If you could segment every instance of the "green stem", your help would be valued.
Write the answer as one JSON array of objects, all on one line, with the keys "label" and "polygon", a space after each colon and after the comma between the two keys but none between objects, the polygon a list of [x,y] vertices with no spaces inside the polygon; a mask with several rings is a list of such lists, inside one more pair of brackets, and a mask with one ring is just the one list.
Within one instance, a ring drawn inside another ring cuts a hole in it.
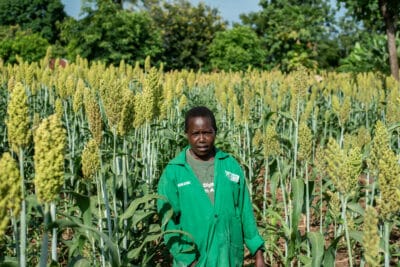
[{"label": "green stem", "polygon": [[253,197],[252,185],[253,173],[251,152],[251,148],[250,144],[251,144],[250,132],[247,121],[245,124],[245,128],[246,144],[248,157],[248,164],[249,174],[248,172],[249,184],[250,196]]},{"label": "green stem", "polygon": [[[374,202],[375,193],[376,181],[378,181],[374,178],[379,176],[372,176],[372,178],[369,174],[368,177],[368,181],[370,185],[372,183],[371,195],[370,200],[370,205],[373,206]],[[372,181],[370,180],[373,179]]]},{"label": "green stem", "polygon": [[41,253],[39,266],[41,267],[45,267],[47,266],[48,250],[48,233],[47,231],[49,219],[49,204],[47,203],[45,203],[44,216],[44,229],[41,248]]},{"label": "green stem", "polygon": [[22,198],[20,216],[20,246],[19,250],[20,254],[19,261],[19,266],[21,267],[25,267],[26,265],[26,249],[27,245],[26,220],[26,204],[25,193],[26,195],[24,172],[24,151],[20,146],[19,151],[19,164],[21,179],[21,188]]},{"label": "green stem", "polygon": [[268,181],[268,177],[269,171],[268,173],[269,167],[269,163],[268,158],[265,158],[265,172],[264,177],[263,194],[263,216],[265,220],[266,214],[266,209],[267,191]]},{"label": "green stem", "polygon": [[389,267],[390,265],[390,249],[389,245],[390,233],[390,223],[386,221],[384,223],[384,265],[385,267]]},{"label": "green stem", "polygon": [[[282,199],[284,207],[284,211],[285,221],[286,225],[289,225],[289,216],[288,205],[286,201],[286,194],[285,185],[282,174],[280,164],[280,160],[277,160],[277,164],[279,173],[281,174],[280,177],[280,183],[282,194]],[[288,255],[288,240],[289,239],[285,238],[285,259],[287,259]]]},{"label": "green stem", "polygon": [[116,187],[116,181],[119,170],[117,170],[117,165],[118,167],[116,154],[117,146],[117,136],[116,129],[114,126],[112,130],[113,132],[113,172],[114,170],[113,181],[112,194],[113,200],[114,220],[114,226],[116,227],[118,224],[118,217],[117,206]]},{"label": "green stem", "polygon": [[71,174],[71,185],[73,185],[74,181],[74,168],[73,164],[74,154],[74,144],[73,146],[74,139],[72,135],[71,134],[70,124],[68,118],[67,108],[68,103],[67,101],[63,101],[63,107],[65,123],[67,129],[68,145],[70,153],[69,167]]},{"label": "green stem", "polygon": [[298,144],[298,128],[299,122],[300,104],[298,99],[297,103],[296,120],[294,123],[295,130],[294,137],[294,147],[293,166],[293,179],[296,179],[297,165]]},{"label": "green stem", "polygon": [[306,227],[307,233],[310,232],[310,204],[309,197],[310,199],[309,192],[309,179],[308,175],[307,162],[305,164],[305,178],[306,196]]},{"label": "green stem", "polygon": [[[305,202],[306,210],[306,232],[309,233],[310,231],[310,205],[309,186],[309,181],[307,165],[308,165],[306,160],[305,165],[305,180],[306,200],[305,198],[306,204]],[[307,256],[310,257],[311,250],[310,247],[310,243],[308,239],[307,240]]]},{"label": "green stem", "polygon": [[150,123],[146,121],[145,132],[145,151],[146,151],[144,155],[146,155],[146,176],[148,181],[148,185],[150,186],[152,182],[151,169],[151,151],[150,132]]},{"label": "green stem", "polygon": [[18,234],[18,227],[17,222],[15,216],[13,212],[13,210],[11,210],[11,220],[13,228],[13,233],[14,243],[16,244],[15,248],[16,256],[17,254],[17,258],[19,261],[20,252],[18,244],[19,243]]},{"label": "green stem", "polygon": [[[100,183],[100,185],[103,197],[104,203],[106,210],[106,215],[108,232],[109,238],[112,239],[113,233],[111,221],[111,214],[109,201],[107,192],[107,188],[106,183],[104,177],[101,172],[101,171],[98,172]],[[100,170],[102,170],[103,169],[102,162],[101,160],[100,162]]]},{"label": "green stem", "polygon": [[[123,208],[124,212],[127,208],[128,204],[128,197],[127,178],[127,157],[128,153],[127,148],[127,142],[125,137],[124,136],[123,143],[123,152],[122,165],[123,185]],[[128,231],[127,226],[127,221],[128,220],[124,219],[123,224],[123,238],[122,245],[123,249],[127,249],[127,235]]]},{"label": "green stem", "polygon": [[343,146],[344,132],[344,127],[343,126],[339,127],[341,128],[340,135],[340,140],[339,145],[341,149]]},{"label": "green stem", "polygon": [[320,186],[319,192],[320,202],[320,233],[323,234],[323,179],[324,178],[320,177],[320,182],[319,180]]},{"label": "green stem", "polygon": [[366,174],[366,184],[367,182],[365,193],[366,204],[368,205],[369,203],[368,204],[369,200],[369,196],[370,192],[369,194],[370,180],[370,173],[369,170]]},{"label": "green stem", "polygon": [[348,228],[347,218],[346,214],[347,204],[347,197],[343,196],[341,196],[342,210],[342,217],[344,224],[344,228],[347,246],[348,249],[349,265],[351,267],[353,266],[352,252],[351,245]]},{"label": "green stem", "polygon": [[[117,202],[116,189],[116,185],[117,175],[119,175],[119,167],[118,167],[116,154],[117,150],[117,136],[116,127],[113,127],[113,171],[114,169],[113,182],[112,195],[113,199],[114,221],[114,228],[116,236],[117,237],[114,238],[119,239],[119,233],[117,229],[118,225],[118,217]],[[119,246],[117,242],[116,246],[117,244],[118,254],[119,252]]]},{"label": "green stem", "polygon": [[[52,249],[51,251],[52,259],[55,262],[59,261],[57,259],[57,228],[54,227],[52,230],[52,243],[51,247]],[[56,206],[54,202],[51,202],[50,206],[50,210],[52,222],[56,220]]]},{"label": "green stem", "polygon": [[[100,232],[103,232],[103,212],[100,205],[101,201],[100,197],[102,193],[102,184],[101,179],[99,179],[98,175],[96,175],[97,193],[97,197],[99,205],[98,206],[98,212],[99,216],[98,221],[98,227]],[[102,237],[100,237],[100,252],[101,252],[100,256],[100,260],[102,267],[105,267],[105,256],[104,245],[104,241]],[[92,254],[95,254],[95,250],[94,253]]]}]

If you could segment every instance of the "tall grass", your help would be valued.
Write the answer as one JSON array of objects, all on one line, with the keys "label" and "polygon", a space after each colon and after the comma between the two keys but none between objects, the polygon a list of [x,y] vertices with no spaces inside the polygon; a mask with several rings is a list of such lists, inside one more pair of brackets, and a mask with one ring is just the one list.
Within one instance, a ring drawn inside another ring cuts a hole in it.
[{"label": "tall grass", "polygon": [[[250,69],[246,72],[197,73],[185,70],[166,72],[151,66],[148,59],[145,67],[127,65],[123,62],[118,66],[109,66],[79,58],[64,68],[57,65],[52,70],[47,64],[50,54],[39,63],[0,66],[0,153],[15,151],[14,147],[21,147],[12,155],[20,167],[24,183],[21,217],[13,217],[0,241],[0,261],[31,266],[56,261],[62,266],[81,264],[100,266],[125,266],[129,264],[144,266],[165,266],[170,259],[162,243],[162,233],[155,207],[157,182],[166,163],[186,145],[183,129],[183,113],[193,105],[207,105],[215,112],[218,124],[217,146],[235,156],[243,166],[253,201],[260,231],[266,240],[266,258],[269,265],[300,266],[334,266],[337,257],[346,257],[348,266],[370,262],[370,252],[364,250],[363,231],[366,206],[375,207],[379,219],[375,228],[370,222],[368,229],[377,229],[381,247],[374,257],[374,262],[382,262],[387,266],[399,263],[400,248],[394,237],[399,229],[399,206],[396,199],[387,196],[400,194],[400,179],[397,173],[398,161],[393,160],[399,153],[399,117],[398,96],[399,84],[392,79],[369,73],[365,74],[321,73],[322,81],[314,79],[315,73],[302,69],[287,75],[277,71],[263,72]],[[39,173],[34,158],[35,149],[32,141],[18,146],[12,140],[12,130],[6,122],[13,116],[6,112],[11,105],[13,89],[17,83],[23,87],[26,97],[28,129],[34,132],[45,119],[57,113],[66,134],[66,149],[58,153],[65,157],[62,186],[50,205],[41,206],[34,182]],[[386,162],[380,162],[381,132],[387,131]],[[52,241],[52,257],[46,257],[47,246],[39,247],[40,242],[46,244],[50,236]]]}]

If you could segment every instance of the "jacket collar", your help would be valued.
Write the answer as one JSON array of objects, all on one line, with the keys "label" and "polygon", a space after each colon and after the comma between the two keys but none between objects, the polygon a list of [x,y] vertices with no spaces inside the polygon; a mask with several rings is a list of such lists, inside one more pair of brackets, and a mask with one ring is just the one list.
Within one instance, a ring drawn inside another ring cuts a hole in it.
[{"label": "jacket collar", "polygon": [[[190,146],[186,146],[176,157],[169,162],[169,164],[184,165],[186,162],[186,152],[189,148],[190,150]],[[216,152],[215,159],[220,160],[227,158],[230,155],[217,148],[215,148]]]}]

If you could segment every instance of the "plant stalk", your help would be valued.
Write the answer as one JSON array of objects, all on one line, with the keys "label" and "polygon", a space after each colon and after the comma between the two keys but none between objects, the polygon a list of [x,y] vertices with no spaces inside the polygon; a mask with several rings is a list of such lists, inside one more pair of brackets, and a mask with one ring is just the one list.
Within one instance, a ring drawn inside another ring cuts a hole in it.
[{"label": "plant stalk", "polygon": [[26,265],[26,256],[27,240],[26,213],[26,201],[25,196],[26,192],[25,185],[24,164],[24,151],[21,146],[19,149],[19,164],[21,179],[21,188],[22,198],[20,216],[20,244],[19,253],[20,251],[19,260],[19,266],[21,267],[25,267]]},{"label": "plant stalk", "polygon": [[47,203],[45,203],[44,210],[44,229],[41,248],[41,253],[39,266],[41,267],[45,267],[47,266],[48,250],[48,232],[49,214],[49,204]]}]

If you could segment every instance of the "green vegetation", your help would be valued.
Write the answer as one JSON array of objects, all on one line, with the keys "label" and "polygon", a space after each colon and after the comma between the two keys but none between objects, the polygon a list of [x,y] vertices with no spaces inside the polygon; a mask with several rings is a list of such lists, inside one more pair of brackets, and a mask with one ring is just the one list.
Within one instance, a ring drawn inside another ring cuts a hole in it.
[{"label": "green vegetation", "polygon": [[33,33],[29,30],[25,31],[21,30],[19,26],[15,26],[8,27],[4,26],[0,26],[0,33],[1,37],[0,46],[0,56],[5,62],[10,63],[17,63],[18,57],[28,62],[38,61],[44,57],[46,53],[47,47],[50,45],[48,41],[42,37],[37,33]]},{"label": "green vegetation", "polygon": [[[260,11],[241,15],[241,22],[230,25],[223,20],[218,10],[201,3],[196,6],[191,4],[188,0],[145,0],[137,1],[89,0],[83,1],[81,16],[77,18],[68,17],[62,9],[61,0],[37,0],[33,2],[24,0],[0,0],[0,25],[4,34],[0,56],[6,64],[16,62],[17,55],[28,62],[37,61],[44,56],[45,47],[52,45],[55,56],[68,59],[71,63],[79,56],[91,61],[100,61],[104,63],[118,65],[120,61],[133,65],[137,62],[143,63],[146,57],[150,56],[155,67],[163,65],[163,70],[177,70],[188,69],[206,71],[245,71],[249,66],[262,70],[278,69],[287,73],[303,66],[316,70],[338,70],[348,72],[378,71],[386,75],[390,73],[398,80],[396,68],[398,56],[396,30],[399,25],[400,6],[396,0],[376,1],[338,0],[336,7],[328,0],[301,1],[297,0],[288,0],[260,1]],[[386,45],[382,46],[383,35],[386,35]],[[39,38],[47,40],[48,44]]]},{"label": "green vegetation", "polygon": [[211,66],[213,69],[229,71],[229,70],[236,71],[244,70],[250,66],[257,68],[262,68],[265,61],[265,57],[266,53],[262,47],[262,42],[251,28],[243,26],[238,26],[222,32],[218,32],[212,43],[209,46]]},{"label": "green vegetation", "polygon": [[0,221],[0,264],[24,266],[55,264],[62,266],[168,266],[168,254],[161,242],[163,236],[156,210],[156,185],[166,163],[186,145],[183,136],[184,112],[194,105],[207,105],[213,109],[219,122],[216,142],[219,147],[232,153],[242,165],[254,204],[259,229],[265,240],[265,255],[269,265],[291,266],[295,265],[328,266],[340,265],[355,266],[393,266],[398,264],[400,249],[397,236],[399,229],[400,195],[400,131],[399,84],[391,77],[369,73],[355,75],[331,72],[320,73],[317,81],[315,72],[301,68],[288,75],[278,71],[261,71],[249,68],[246,72],[197,73],[187,70],[167,72],[152,66],[148,57],[143,66],[126,64],[123,60],[117,67],[80,58],[64,67],[49,65],[50,51],[40,64],[21,61],[13,65],[0,65],[0,167],[0,191],[3,199]]}]

